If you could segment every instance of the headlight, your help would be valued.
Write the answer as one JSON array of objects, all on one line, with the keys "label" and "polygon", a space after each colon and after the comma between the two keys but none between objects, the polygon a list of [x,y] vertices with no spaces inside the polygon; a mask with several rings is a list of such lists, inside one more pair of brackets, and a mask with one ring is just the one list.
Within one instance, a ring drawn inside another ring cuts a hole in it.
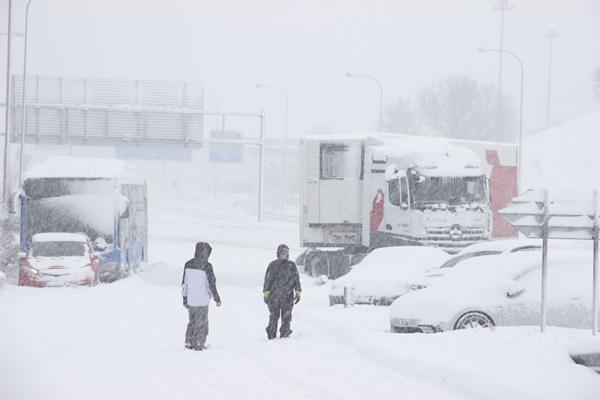
[{"label": "headlight", "polygon": [[40,272],[38,270],[28,265],[23,265],[22,268],[24,272],[30,275],[36,275]]},{"label": "headlight", "polygon": [[424,333],[433,333],[442,332],[442,330],[439,326],[435,325],[418,325],[418,328]]}]

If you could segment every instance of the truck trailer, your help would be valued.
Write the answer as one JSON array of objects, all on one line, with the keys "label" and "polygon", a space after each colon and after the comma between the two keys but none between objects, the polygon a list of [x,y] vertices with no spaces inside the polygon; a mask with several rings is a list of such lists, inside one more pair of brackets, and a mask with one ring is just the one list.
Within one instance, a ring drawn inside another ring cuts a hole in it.
[{"label": "truck trailer", "polygon": [[471,244],[492,238],[516,236],[516,231],[502,220],[497,211],[506,206],[517,193],[517,147],[513,145],[487,142],[452,140],[396,134],[362,134],[334,136],[314,136],[301,139],[301,245],[310,249],[305,258],[305,269],[314,276],[324,274],[334,278],[342,274],[374,248],[405,245],[419,245],[436,246],[453,253]]}]

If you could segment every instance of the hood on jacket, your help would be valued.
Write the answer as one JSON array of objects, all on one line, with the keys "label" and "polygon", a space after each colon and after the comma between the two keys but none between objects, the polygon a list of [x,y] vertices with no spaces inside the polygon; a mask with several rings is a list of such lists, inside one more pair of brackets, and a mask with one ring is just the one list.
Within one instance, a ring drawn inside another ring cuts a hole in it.
[{"label": "hood on jacket", "polygon": [[280,244],[277,249],[277,258],[279,258],[283,251],[283,250],[287,250],[289,253],[289,248],[288,246],[284,244]]},{"label": "hood on jacket", "polygon": [[208,259],[212,251],[211,247],[208,243],[204,242],[198,242],[196,243],[195,254],[195,258],[196,258],[204,262],[208,261]]}]

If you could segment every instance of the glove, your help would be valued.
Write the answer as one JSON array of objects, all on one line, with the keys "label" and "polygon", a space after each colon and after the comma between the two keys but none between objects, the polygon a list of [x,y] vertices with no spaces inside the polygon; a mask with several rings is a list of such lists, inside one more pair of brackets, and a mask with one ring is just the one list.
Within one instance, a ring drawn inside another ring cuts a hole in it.
[{"label": "glove", "polygon": [[264,298],[263,299],[266,305],[267,304],[268,306],[269,302],[271,293],[270,291],[264,291],[263,294]]},{"label": "glove", "polygon": [[294,304],[298,304],[300,300],[301,296],[301,291],[297,290],[296,292],[295,290]]},{"label": "glove", "polygon": [[183,306],[187,308],[188,306],[188,304],[187,297],[183,297]]}]

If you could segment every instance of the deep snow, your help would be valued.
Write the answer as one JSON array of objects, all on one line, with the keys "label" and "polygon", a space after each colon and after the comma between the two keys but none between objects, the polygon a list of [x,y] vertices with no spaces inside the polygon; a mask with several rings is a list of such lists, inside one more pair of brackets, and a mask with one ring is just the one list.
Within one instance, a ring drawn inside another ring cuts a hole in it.
[{"label": "deep snow", "polygon": [[[542,338],[534,327],[445,333],[436,335],[402,335],[389,333],[388,307],[328,307],[329,284],[320,286],[303,275],[303,301],[294,309],[293,338],[268,342],[264,330],[268,316],[261,294],[263,276],[267,263],[273,259],[276,245],[285,241],[293,247],[298,243],[296,223],[269,222],[257,226],[252,217],[154,200],[151,204],[151,265],[139,274],[115,283],[89,288],[34,289],[8,286],[0,294],[0,399],[194,399],[385,399],[393,397],[427,399],[596,399],[600,389],[600,377],[587,368],[573,364],[566,349],[585,338],[587,348],[600,345],[587,331],[552,329]],[[198,353],[183,349],[183,338],[187,315],[181,304],[180,283],[183,262],[192,256],[195,240],[209,241],[213,246],[212,260],[224,306],[210,309],[209,351]]]}]

